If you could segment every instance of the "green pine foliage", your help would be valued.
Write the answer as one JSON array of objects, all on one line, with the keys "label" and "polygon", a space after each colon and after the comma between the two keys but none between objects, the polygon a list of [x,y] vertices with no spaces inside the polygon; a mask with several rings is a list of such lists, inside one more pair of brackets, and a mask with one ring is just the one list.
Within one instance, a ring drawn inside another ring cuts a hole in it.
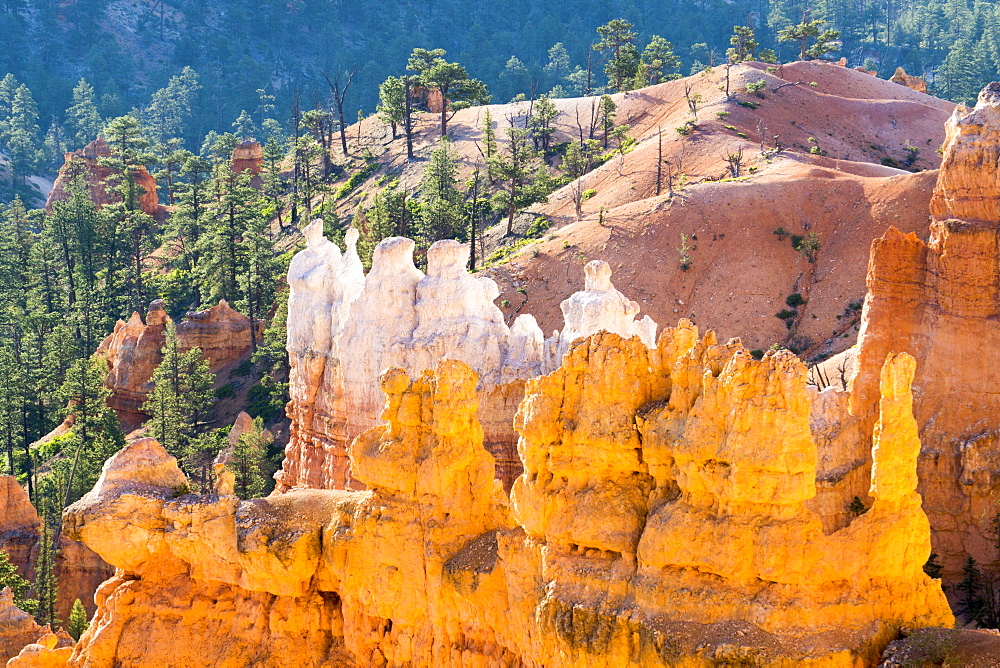
[{"label": "green pine foliage", "polygon": [[204,359],[200,348],[193,348],[183,353],[177,344],[176,328],[172,322],[168,324],[162,360],[155,370],[152,377],[153,389],[142,408],[150,417],[150,432],[170,454],[182,461],[192,453],[192,444],[197,436],[204,428],[204,422],[212,397],[212,385],[215,377],[209,371],[208,361]]},{"label": "green pine foliage", "polygon": [[269,475],[272,471],[269,463],[268,448],[273,438],[263,427],[263,420],[257,416],[250,431],[241,435],[233,447],[232,455],[228,466],[234,475],[234,492],[242,499],[259,498],[267,491]]},{"label": "green pine foliage", "polygon": [[89,622],[86,611],[80,599],[76,599],[73,604],[70,614],[67,626],[67,631],[72,638],[78,641],[89,626]]},{"label": "green pine foliage", "polygon": [[37,605],[37,600],[27,598],[31,588],[31,583],[21,577],[10,560],[9,554],[5,551],[0,550],[0,590],[9,587],[13,593],[15,605],[24,611],[33,613]]}]

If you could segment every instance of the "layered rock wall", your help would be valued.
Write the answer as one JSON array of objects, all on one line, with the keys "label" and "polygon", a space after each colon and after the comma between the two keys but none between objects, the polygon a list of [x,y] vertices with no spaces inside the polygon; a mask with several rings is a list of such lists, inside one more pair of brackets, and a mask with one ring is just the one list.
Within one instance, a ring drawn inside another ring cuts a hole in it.
[{"label": "layered rock wall", "polygon": [[563,304],[566,327],[547,341],[531,315],[520,315],[509,327],[494,302],[499,293],[493,280],[467,272],[469,247],[454,241],[438,241],[427,251],[428,271],[426,276],[413,265],[413,242],[400,236],[384,240],[375,248],[371,272],[365,277],[356,249],[357,231],[348,231],[346,253],[323,237],[320,221],[306,227],[307,248],[294,257],[289,269],[288,347],[291,366],[288,414],[292,421],[291,436],[276,489],[281,492],[294,488],[360,488],[360,483],[350,472],[347,451],[352,439],[378,422],[383,398],[377,380],[383,370],[396,365],[415,375],[445,359],[465,361],[479,376],[479,420],[485,432],[486,447],[496,458],[496,474],[508,489],[521,470],[512,423],[526,380],[557,367],[571,341],[604,329],[627,336],[638,332],[647,345],[654,345],[656,324],[647,317],[637,322],[638,305],[625,298],[610,282],[611,268],[601,260],[586,265],[586,288]]},{"label": "layered rock wall", "polygon": [[602,332],[572,345],[558,370],[527,382],[516,421],[524,470],[507,501],[478,421],[481,380],[466,362],[444,361],[417,377],[398,367],[381,373],[384,423],[359,434],[350,449],[351,472],[367,490],[294,490],[262,500],[241,501],[231,496],[175,496],[184,475],[152,438],[132,443],[108,462],[94,490],[66,511],[64,527],[121,569],[99,592],[100,610],[69,661],[71,666],[208,665],[530,665],[688,665],[720,664],[857,666],[871,662],[898,627],[954,622],[940,588],[921,568],[930,551],[930,530],[914,488],[918,439],[910,407],[914,360],[907,354],[889,356],[880,372],[880,414],[874,429],[872,509],[829,536],[806,502],[815,494],[818,454],[809,429],[811,408],[804,365],[788,352],[770,353],[758,362],[736,342],[721,345],[686,322],[665,332],[652,350],[638,339]]},{"label": "layered rock wall", "polygon": [[997,559],[990,523],[998,511],[1000,456],[1000,402],[996,390],[1000,377],[994,351],[1000,349],[1000,332],[995,325],[1000,313],[1000,199],[997,188],[1000,175],[1000,84],[989,84],[974,110],[958,109],[949,121],[943,162],[931,206],[934,215],[928,243],[892,229],[873,243],[867,279],[868,289],[859,336],[858,371],[851,385],[850,412],[869,425],[874,421],[879,394],[879,362],[891,351],[905,351],[917,358],[914,411],[922,443],[918,486],[933,530],[935,552],[941,556],[947,578],[957,579],[968,554],[983,564]]}]

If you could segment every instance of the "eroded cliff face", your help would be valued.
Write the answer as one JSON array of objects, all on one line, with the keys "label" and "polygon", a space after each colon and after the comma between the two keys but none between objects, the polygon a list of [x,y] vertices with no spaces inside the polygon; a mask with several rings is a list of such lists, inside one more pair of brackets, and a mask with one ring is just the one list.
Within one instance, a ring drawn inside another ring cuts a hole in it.
[{"label": "eroded cliff face", "polygon": [[[113,392],[108,402],[115,411],[126,433],[140,426],[147,418],[141,408],[153,388],[150,383],[153,373],[162,359],[162,349],[165,342],[167,326],[171,319],[164,309],[163,299],[151,302],[145,324],[138,313],[133,313],[128,322],[118,321],[114,330],[98,347],[97,353],[105,356],[110,370],[105,385]],[[196,347],[201,348],[203,355],[209,362],[211,372],[215,373],[247,356],[252,348],[250,319],[230,307],[223,299],[219,304],[203,311],[188,313],[176,327],[178,346],[182,353]],[[255,333],[258,341],[262,335],[263,325],[257,321]]]},{"label": "eroded cliff face", "polygon": [[36,641],[47,629],[38,625],[32,617],[15,606],[12,591],[8,588],[4,588],[0,593],[0,662],[6,663],[8,659],[18,654],[23,647]]},{"label": "eroded cliff face", "polygon": [[316,221],[306,228],[307,248],[294,257],[289,269],[288,347],[291,365],[288,414],[293,424],[282,470],[277,476],[279,493],[295,488],[361,488],[361,481],[351,473],[347,449],[352,439],[378,422],[383,399],[377,379],[383,370],[397,365],[415,376],[446,358],[466,362],[478,374],[479,418],[487,448],[496,458],[496,475],[508,489],[521,470],[512,423],[527,380],[558,366],[562,354],[574,339],[605,329],[625,335],[640,333],[650,346],[655,338],[656,324],[648,317],[636,322],[638,306],[624,297],[611,283],[609,265],[597,260],[586,266],[586,289],[563,303],[566,327],[547,341],[531,315],[519,315],[509,327],[494,301],[499,293],[493,279],[471,275],[467,270],[469,247],[454,241],[438,241],[428,251],[428,275],[413,266],[413,241],[400,237],[385,239],[374,250],[372,269],[366,277],[356,251],[357,231],[348,231],[346,253],[322,236],[322,224]]},{"label": "eroded cliff face", "polygon": [[[39,557],[41,519],[32,505],[27,493],[13,476],[0,476],[0,551],[6,552],[21,577],[33,582],[35,565]],[[74,601],[79,598],[89,614],[95,610],[94,593],[102,582],[112,575],[113,569],[91,550],[79,542],[60,536],[55,567],[55,573],[58,583],[56,606],[57,617],[62,620],[68,620]]]},{"label": "eroded cliff face", "polygon": [[867,279],[868,289],[859,336],[858,371],[851,384],[850,412],[871,424],[879,395],[879,362],[891,351],[906,351],[917,359],[914,412],[922,445],[919,467],[919,490],[933,530],[934,551],[942,556],[946,577],[958,578],[967,554],[987,564],[997,559],[989,526],[997,510],[1000,486],[996,471],[1000,470],[1000,399],[995,391],[1000,378],[994,352],[1000,344],[998,279],[1000,275],[1000,198],[997,187],[1000,176],[1000,84],[993,83],[981,93],[975,110],[958,109],[948,123],[944,158],[931,206],[934,218],[928,243],[892,229],[873,243]]},{"label": "eroded cliff face", "polygon": [[[107,191],[108,178],[114,173],[114,169],[101,163],[101,159],[112,157],[111,149],[106,140],[99,137],[81,149],[65,154],[65,162],[59,173],[46,202],[46,211],[51,212],[54,203],[70,198],[68,188],[74,179],[82,177],[90,192],[91,198],[98,208],[122,200]],[[156,181],[143,166],[139,166],[135,173],[137,183],[140,189],[138,196],[138,205],[143,212],[156,218],[165,212],[158,202]]]},{"label": "eroded cliff face", "polygon": [[870,510],[832,534],[805,504],[815,493],[819,457],[809,429],[811,408],[804,365],[788,352],[770,353],[758,362],[736,341],[722,345],[684,321],[650,348],[639,339],[604,332],[576,342],[554,372],[528,381],[516,420],[523,471],[506,500],[478,418],[482,382],[468,363],[447,359],[419,377],[397,367],[380,374],[384,423],[362,432],[349,448],[351,472],[367,490],[293,490],[261,500],[241,501],[231,496],[174,496],[184,477],[171,457],[151,438],[134,442],[108,461],[95,489],[66,511],[64,527],[120,569],[98,593],[100,610],[69,661],[72,666],[207,665],[249,666],[394,665],[702,665],[706,662],[852,666],[872,660],[899,625],[949,624],[954,621],[938,584],[921,571],[930,551],[930,530],[914,488],[919,440],[910,408],[914,359],[905,353],[888,357],[880,373]]}]

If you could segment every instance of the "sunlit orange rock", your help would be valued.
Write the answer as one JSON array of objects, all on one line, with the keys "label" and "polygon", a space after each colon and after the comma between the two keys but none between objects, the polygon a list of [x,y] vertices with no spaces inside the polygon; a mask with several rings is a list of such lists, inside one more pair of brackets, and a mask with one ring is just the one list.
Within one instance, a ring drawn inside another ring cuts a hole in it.
[{"label": "sunlit orange rock", "polygon": [[[82,176],[90,191],[92,200],[99,208],[121,200],[108,191],[109,186],[108,179],[114,172],[113,168],[103,165],[101,160],[112,156],[111,147],[103,138],[99,137],[82,149],[65,154],[65,162],[46,201],[46,211],[51,213],[53,204],[69,198],[68,186],[74,179]],[[139,188],[138,203],[142,211],[155,217],[162,215],[162,208],[158,202],[156,181],[142,165],[135,170],[136,180]]]},{"label": "sunlit orange rock", "polygon": [[34,643],[26,645],[17,656],[10,659],[7,663],[7,668],[61,668],[66,666],[73,652],[74,644],[73,639],[61,628],[57,633],[44,633]]},{"label": "sunlit orange rock", "polygon": [[928,93],[928,88],[927,81],[920,77],[910,75],[905,72],[904,68],[900,66],[896,70],[892,77],[889,80],[900,84],[922,93]]},{"label": "sunlit orange rock", "polygon": [[996,559],[991,523],[997,511],[1000,428],[1000,400],[995,392],[1000,376],[994,352],[1000,344],[996,321],[1000,314],[1000,249],[1000,197],[996,188],[1000,175],[1000,84],[989,84],[981,94],[975,110],[958,110],[948,123],[944,158],[931,205],[933,216],[928,243],[893,229],[873,243],[867,278],[868,289],[858,341],[858,371],[851,385],[850,412],[869,425],[874,422],[879,395],[879,371],[887,353],[906,351],[916,359],[914,414],[922,444],[918,470],[919,488],[932,529],[934,549],[944,563],[946,580],[961,578],[960,570],[969,554],[984,564]]},{"label": "sunlit orange rock", "polygon": [[[0,476],[0,551],[6,552],[21,577],[33,582],[35,574],[35,566],[39,558],[41,521],[25,490],[13,476]],[[75,599],[79,599],[89,614],[95,610],[93,595],[99,585],[112,574],[113,569],[91,550],[82,544],[64,537],[60,537],[55,564],[55,572],[58,583],[56,606],[57,617],[67,621]]]},{"label": "sunlit orange rock", "polygon": [[600,332],[572,345],[559,370],[527,382],[517,421],[524,470],[507,501],[478,421],[478,376],[462,361],[443,361],[415,379],[399,367],[381,374],[385,422],[360,434],[350,447],[351,470],[367,490],[295,490],[260,500],[185,494],[178,465],[153,438],[133,443],[108,461],[96,488],[65,512],[66,532],[84,541],[121,570],[98,591],[99,612],[69,662],[72,666],[207,664],[252,661],[268,665],[694,665],[753,661],[759,664],[853,666],[871,663],[899,627],[954,623],[939,584],[921,571],[930,551],[930,529],[913,486],[919,442],[910,408],[914,359],[905,353],[887,358],[880,375],[880,412],[873,441],[872,508],[832,534],[805,504],[815,493],[818,456],[810,431],[810,400],[804,365],[788,352],[769,353],[758,362],[737,341],[721,344],[684,321],[650,349],[638,338]]},{"label": "sunlit orange rock", "polygon": [[252,140],[248,140],[240,143],[234,148],[231,161],[232,170],[236,173],[247,171],[253,176],[261,174],[263,161],[262,148],[259,142]]},{"label": "sunlit orange rock", "polygon": [[[152,390],[151,379],[154,371],[161,361],[167,326],[171,319],[164,309],[165,304],[161,299],[151,303],[144,323],[138,313],[133,313],[128,322],[118,321],[113,333],[103,340],[96,351],[107,359],[109,370],[106,386],[113,391],[108,403],[115,411],[126,433],[136,428],[148,417],[140,409]],[[234,310],[223,299],[219,304],[203,311],[187,313],[185,317],[176,327],[178,346],[181,353],[199,346],[213,374],[246,357],[251,349],[251,330],[249,318]],[[259,343],[263,334],[263,323],[257,320],[253,333]]]}]

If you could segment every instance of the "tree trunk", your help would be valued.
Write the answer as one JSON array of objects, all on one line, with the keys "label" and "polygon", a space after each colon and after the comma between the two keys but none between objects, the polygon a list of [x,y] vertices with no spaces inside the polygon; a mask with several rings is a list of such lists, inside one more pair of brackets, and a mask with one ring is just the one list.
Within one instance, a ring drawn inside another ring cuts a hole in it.
[{"label": "tree trunk", "polygon": [[407,152],[408,161],[414,159],[412,135],[412,111],[410,95],[410,79],[408,76],[404,78],[404,130],[406,138]]},{"label": "tree trunk", "polygon": [[448,88],[443,86],[440,90],[442,98],[441,105],[442,103],[441,116],[441,134],[442,138],[447,136],[447,96]]}]

